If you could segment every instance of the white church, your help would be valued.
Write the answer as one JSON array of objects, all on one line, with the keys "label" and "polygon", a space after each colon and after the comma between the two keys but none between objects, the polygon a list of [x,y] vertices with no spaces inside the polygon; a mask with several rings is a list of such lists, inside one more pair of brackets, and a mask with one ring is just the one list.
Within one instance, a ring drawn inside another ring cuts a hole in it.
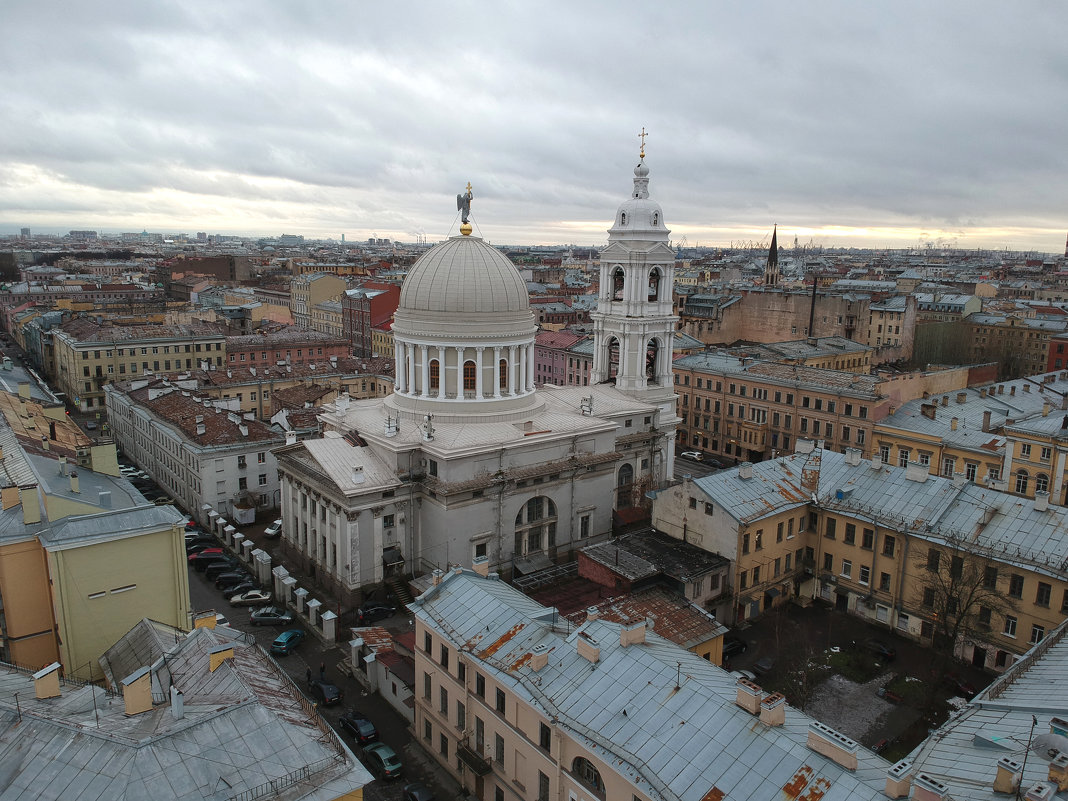
[{"label": "white church", "polygon": [[676,319],[672,312],[674,260],[661,207],[649,197],[644,151],[634,172],[632,195],[619,206],[601,257],[600,288],[595,323],[595,363],[590,387],[534,387],[534,343],[536,327],[525,284],[511,260],[472,233],[466,218],[460,234],[432,248],[413,265],[403,285],[394,321],[396,380],[392,396],[354,401],[343,396],[321,413],[323,437],[291,444],[276,451],[280,475],[284,549],[288,557],[350,601],[393,576],[422,574],[486,557],[491,569],[505,575],[525,575],[572,558],[574,550],[610,535],[614,511],[633,508],[644,493],[673,477],[676,417],[671,358]]}]

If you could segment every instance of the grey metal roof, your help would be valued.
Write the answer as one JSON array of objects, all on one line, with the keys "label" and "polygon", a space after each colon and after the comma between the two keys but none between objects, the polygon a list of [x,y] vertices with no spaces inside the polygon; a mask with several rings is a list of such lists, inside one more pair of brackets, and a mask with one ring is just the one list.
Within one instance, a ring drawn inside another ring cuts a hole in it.
[{"label": "grey metal roof", "polygon": [[[811,718],[787,706],[785,726],[767,726],[735,704],[736,682],[726,671],[648,631],[644,645],[621,646],[621,625],[598,619],[568,633],[555,621],[554,610],[546,609],[504,583],[456,569],[409,606],[417,617],[467,652],[476,665],[531,704],[650,797],[674,801],[700,801],[718,788],[726,799],[770,800],[784,798],[784,785],[811,770],[801,783],[815,789],[819,780],[826,783],[824,800],[882,799],[888,762],[860,747],[857,771],[850,771],[805,747]],[[601,651],[595,665],[576,653],[577,637],[592,639]],[[539,644],[551,648],[548,665],[535,673],[528,664],[532,649]]]},{"label": "grey metal roof", "polygon": [[[989,687],[953,716],[910,755],[915,770],[925,772],[949,786],[951,797],[976,801],[995,801],[1008,796],[992,792],[999,758],[1007,757],[1022,764],[1035,720],[1032,752],[1028,754],[1021,785],[1024,791],[1035,783],[1048,778],[1050,748],[1068,749],[1068,738],[1051,733],[1051,717],[1068,718],[1068,641],[1065,637],[1068,621],[1052,632]],[[1054,797],[1062,800],[1068,798],[1068,792],[1058,792]]]}]

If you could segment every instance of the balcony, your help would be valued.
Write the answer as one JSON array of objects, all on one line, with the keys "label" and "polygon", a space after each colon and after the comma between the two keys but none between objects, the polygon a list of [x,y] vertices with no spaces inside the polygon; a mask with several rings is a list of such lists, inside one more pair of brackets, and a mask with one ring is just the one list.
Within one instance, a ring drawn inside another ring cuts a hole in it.
[{"label": "balcony", "polygon": [[490,774],[492,769],[490,762],[465,743],[461,741],[457,746],[457,757],[478,776],[484,776]]}]

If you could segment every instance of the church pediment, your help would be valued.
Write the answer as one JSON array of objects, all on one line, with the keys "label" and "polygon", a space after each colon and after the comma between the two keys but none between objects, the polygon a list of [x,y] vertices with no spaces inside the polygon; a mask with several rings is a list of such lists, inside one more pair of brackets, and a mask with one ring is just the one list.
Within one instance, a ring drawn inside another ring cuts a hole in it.
[{"label": "church pediment", "polygon": [[629,254],[636,252],[642,253],[649,257],[659,257],[673,261],[675,257],[674,251],[664,242],[612,242],[600,251],[601,261],[614,259],[625,262]]}]

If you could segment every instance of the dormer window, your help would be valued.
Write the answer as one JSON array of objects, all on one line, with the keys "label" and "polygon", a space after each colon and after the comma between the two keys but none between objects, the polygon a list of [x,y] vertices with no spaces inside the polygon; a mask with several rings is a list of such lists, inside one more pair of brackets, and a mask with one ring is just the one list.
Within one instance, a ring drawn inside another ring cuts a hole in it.
[{"label": "dormer window", "polygon": [[620,224],[621,226],[625,226],[627,221],[626,214],[625,212],[621,212],[620,219]]},{"label": "dormer window", "polygon": [[659,213],[654,211],[652,219],[652,223],[653,227],[658,226],[659,218]]}]

